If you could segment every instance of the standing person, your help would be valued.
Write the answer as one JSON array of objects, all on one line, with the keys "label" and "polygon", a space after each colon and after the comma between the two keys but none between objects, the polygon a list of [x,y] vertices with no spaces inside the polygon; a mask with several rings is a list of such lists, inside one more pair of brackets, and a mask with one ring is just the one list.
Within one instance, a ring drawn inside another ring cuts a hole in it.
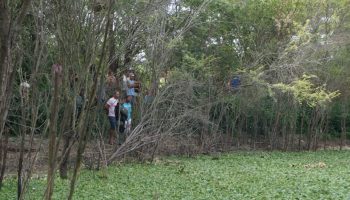
[{"label": "standing person", "polygon": [[134,73],[130,73],[129,76],[129,80],[127,82],[128,89],[127,92],[127,96],[132,96],[130,97],[131,99],[131,104],[134,105],[135,99],[135,77]]},{"label": "standing person", "polygon": [[127,111],[127,120],[125,121],[126,129],[126,133],[129,134],[131,130],[132,114],[132,106],[131,102],[132,96],[127,96],[125,101],[123,105],[123,106]]},{"label": "standing person", "polygon": [[127,85],[128,79],[129,81],[128,73],[124,73],[122,77],[122,85],[121,83],[122,89],[122,98],[125,98],[127,93],[128,88]]},{"label": "standing person", "polygon": [[108,117],[110,124],[111,127],[109,133],[109,144],[114,144],[115,140],[116,133],[117,123],[115,112],[115,108],[118,104],[119,102],[119,98],[120,94],[119,91],[115,91],[115,94],[109,99],[105,105],[105,109],[108,110]]},{"label": "standing person", "polygon": [[122,78],[122,96],[123,100],[125,97],[126,99],[128,87],[128,82],[130,79],[130,74],[133,73],[133,68],[129,67],[128,69],[124,71]]},{"label": "standing person", "polygon": [[108,96],[113,95],[114,95],[114,93],[117,87],[117,82],[116,78],[111,70],[109,70],[106,76],[106,92]]},{"label": "standing person", "polygon": [[146,95],[144,97],[144,105],[148,105],[147,106],[151,105],[154,99],[155,98],[151,89],[147,90],[146,91]]}]

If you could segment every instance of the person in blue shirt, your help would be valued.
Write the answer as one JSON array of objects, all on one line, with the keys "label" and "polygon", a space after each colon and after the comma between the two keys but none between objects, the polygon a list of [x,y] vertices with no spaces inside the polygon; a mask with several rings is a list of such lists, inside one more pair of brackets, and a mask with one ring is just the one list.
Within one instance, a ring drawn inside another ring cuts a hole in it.
[{"label": "person in blue shirt", "polygon": [[234,76],[232,79],[230,84],[232,89],[239,89],[240,85],[241,85],[241,81],[239,76]]},{"label": "person in blue shirt", "polygon": [[132,106],[131,102],[133,97],[130,95],[129,94],[126,98],[125,103],[124,101],[123,106],[127,111],[127,120],[125,121],[126,129],[126,133],[129,134],[131,130],[132,114]]}]

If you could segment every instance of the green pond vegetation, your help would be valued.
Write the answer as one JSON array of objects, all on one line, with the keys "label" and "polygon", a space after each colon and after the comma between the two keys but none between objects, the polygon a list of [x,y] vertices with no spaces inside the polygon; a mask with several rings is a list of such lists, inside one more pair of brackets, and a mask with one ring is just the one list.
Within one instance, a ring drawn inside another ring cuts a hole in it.
[{"label": "green pond vegetation", "polygon": [[[109,167],[106,172],[108,177],[104,178],[101,171],[82,170],[73,199],[206,199],[350,199],[350,151],[319,151],[317,152],[240,152],[211,156],[198,156],[194,158],[172,157],[158,159],[153,163],[140,164],[136,163],[122,164]],[[46,178],[33,178],[26,199],[41,199],[46,185]],[[16,199],[16,179],[8,178],[0,195],[0,199]],[[69,181],[60,179],[57,176],[53,199],[65,199],[68,193]]]}]

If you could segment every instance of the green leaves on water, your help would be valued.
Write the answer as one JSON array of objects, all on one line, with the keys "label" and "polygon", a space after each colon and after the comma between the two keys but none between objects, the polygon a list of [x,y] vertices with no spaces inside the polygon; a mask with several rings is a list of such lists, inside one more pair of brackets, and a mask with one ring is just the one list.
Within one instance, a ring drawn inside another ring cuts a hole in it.
[{"label": "green leaves on water", "polygon": [[[198,199],[347,199],[350,195],[350,182],[349,163],[350,151],[320,151],[318,152],[288,153],[276,152],[242,152],[221,155],[214,160],[209,156],[200,156],[193,159],[183,158],[165,158],[154,164],[128,164],[107,168],[107,178],[100,178],[100,172],[83,170],[78,182],[74,199]],[[27,199],[41,199],[46,181],[42,178],[32,180],[28,192]],[[0,195],[0,199],[16,199],[16,179],[8,179]],[[56,178],[56,187],[54,193],[54,199],[63,199],[67,196],[69,181]]]}]

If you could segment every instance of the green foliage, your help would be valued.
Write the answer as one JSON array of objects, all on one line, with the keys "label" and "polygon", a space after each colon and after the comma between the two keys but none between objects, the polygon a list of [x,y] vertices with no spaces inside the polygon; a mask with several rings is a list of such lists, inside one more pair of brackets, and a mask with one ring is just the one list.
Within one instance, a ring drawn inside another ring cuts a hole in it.
[{"label": "green foliage", "polygon": [[204,80],[208,79],[211,75],[213,75],[214,68],[212,64],[215,60],[212,56],[206,57],[203,56],[202,58],[198,59],[194,58],[191,54],[185,54],[183,58],[182,65],[182,69],[186,72],[191,72],[194,78],[196,78]]},{"label": "green foliage", "polygon": [[[74,199],[346,199],[350,197],[350,188],[348,166],[349,151],[321,151],[319,152],[289,153],[272,152],[236,153],[213,157],[207,156],[200,156],[193,159],[181,158],[170,158],[162,160],[158,160],[153,164],[127,164],[108,168],[108,178],[101,178],[100,172],[84,170],[79,178]],[[44,178],[33,178],[29,187],[29,193],[26,199],[40,199],[46,182]],[[3,190],[0,194],[0,199],[15,199],[16,195],[15,179],[7,179]],[[67,194],[69,181],[57,179],[56,186],[53,199],[64,199]]]},{"label": "green foliage", "polygon": [[313,77],[314,78],[318,78],[316,76],[308,75],[304,74],[301,79],[294,81],[290,84],[284,84],[282,83],[274,84],[273,87],[281,90],[285,92],[290,92],[300,104],[305,103],[311,107],[314,107],[318,105],[320,106],[324,106],[328,103],[329,103],[335,98],[340,95],[339,91],[330,92],[325,89],[325,86],[315,86],[312,82]]}]

